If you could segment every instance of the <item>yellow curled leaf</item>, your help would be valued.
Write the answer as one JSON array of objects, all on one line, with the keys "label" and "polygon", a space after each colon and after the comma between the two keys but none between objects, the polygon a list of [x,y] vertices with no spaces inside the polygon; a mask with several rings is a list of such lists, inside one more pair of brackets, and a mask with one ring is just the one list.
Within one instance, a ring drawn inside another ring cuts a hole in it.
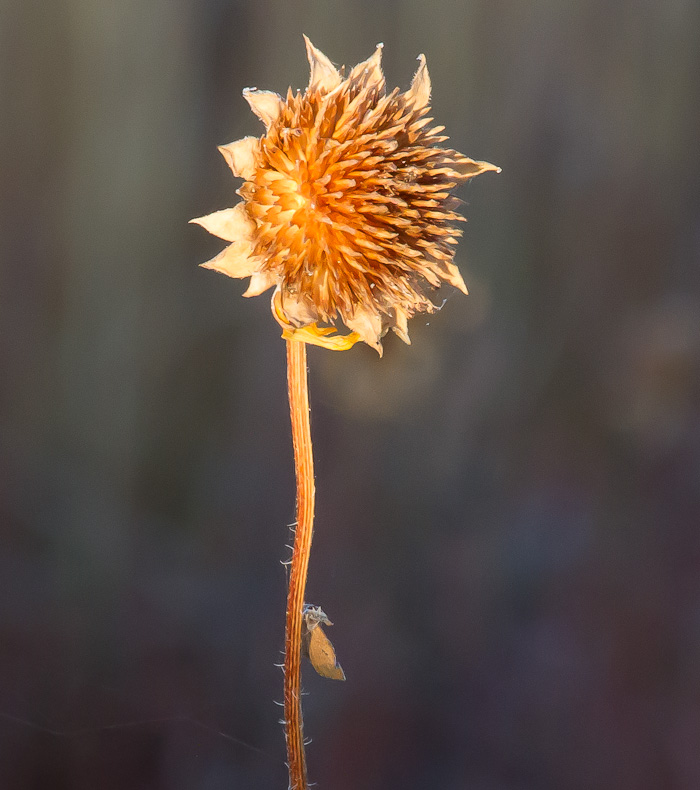
[{"label": "yellow curled leaf", "polygon": [[332,327],[320,327],[315,323],[300,328],[292,329],[283,329],[282,338],[286,340],[294,340],[323,347],[330,350],[339,351],[349,350],[354,344],[362,339],[358,333],[353,331],[347,335],[331,334],[337,331]]}]

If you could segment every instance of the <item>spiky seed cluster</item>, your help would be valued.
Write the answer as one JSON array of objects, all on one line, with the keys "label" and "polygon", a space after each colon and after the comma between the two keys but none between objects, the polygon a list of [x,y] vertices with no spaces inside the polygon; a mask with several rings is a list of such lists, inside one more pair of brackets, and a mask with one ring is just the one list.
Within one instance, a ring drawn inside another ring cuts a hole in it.
[{"label": "spiky seed cluster", "polygon": [[[486,162],[474,161],[453,150],[439,147],[447,138],[429,115],[430,82],[424,55],[408,91],[386,93],[379,45],[372,57],[351,69],[346,79],[305,36],[311,76],[305,93],[288,91],[285,99],[272,92],[246,88],[243,95],[267,129],[261,138],[247,137],[220,148],[234,174],[246,180],[238,192],[243,199],[237,206],[192,221],[232,244],[205,266],[235,277],[251,277],[245,296],[256,296],[274,286],[271,309],[288,336],[336,349],[348,348],[361,339],[381,352],[381,338],[390,327],[408,344],[407,320],[417,312],[431,312],[437,309],[425,294],[445,281],[466,293],[464,282],[452,259],[460,231],[454,223],[464,219],[453,210],[460,202],[449,194],[453,188],[480,173],[500,169]],[[338,318],[352,331],[348,336],[331,335]]]}]

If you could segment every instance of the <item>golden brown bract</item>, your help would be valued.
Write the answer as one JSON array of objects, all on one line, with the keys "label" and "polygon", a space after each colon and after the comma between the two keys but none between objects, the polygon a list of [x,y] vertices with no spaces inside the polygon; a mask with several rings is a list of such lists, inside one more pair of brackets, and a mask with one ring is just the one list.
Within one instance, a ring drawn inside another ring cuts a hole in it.
[{"label": "golden brown bract", "polygon": [[[235,277],[251,277],[246,296],[257,295],[274,286],[272,313],[285,330],[284,335],[336,349],[348,348],[361,339],[381,352],[381,338],[390,327],[408,344],[407,320],[417,312],[432,312],[437,308],[426,295],[445,281],[466,293],[464,282],[452,260],[460,230],[454,223],[464,219],[453,210],[460,202],[449,194],[459,184],[496,166],[467,158],[455,150],[439,147],[447,138],[429,115],[430,82],[424,56],[408,91],[386,93],[381,65],[381,44],[370,58],[354,67],[346,78],[306,39],[311,76],[305,93],[288,91],[285,99],[272,92],[246,89],[243,94],[267,129],[260,139],[249,137],[220,148],[234,174],[246,180],[238,192],[244,201],[233,208],[193,220],[232,244],[205,266]],[[352,332],[340,337],[328,325],[340,319]]]}]

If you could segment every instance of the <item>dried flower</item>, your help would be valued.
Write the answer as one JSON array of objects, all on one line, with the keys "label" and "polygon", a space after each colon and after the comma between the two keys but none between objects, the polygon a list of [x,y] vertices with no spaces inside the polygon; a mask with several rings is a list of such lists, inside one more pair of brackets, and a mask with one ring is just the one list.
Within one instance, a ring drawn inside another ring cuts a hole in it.
[{"label": "dried flower", "polygon": [[[452,261],[460,230],[453,224],[463,218],[454,211],[460,201],[449,194],[453,188],[480,173],[500,169],[440,146],[447,138],[429,116],[430,80],[423,54],[409,91],[386,93],[380,62],[382,45],[344,78],[327,58],[305,38],[311,74],[305,93],[288,91],[285,100],[276,93],[247,88],[243,94],[267,130],[261,138],[247,137],[219,148],[234,174],[246,180],[237,193],[244,199],[234,207],[193,220],[231,245],[204,266],[237,278],[251,277],[245,296],[256,296],[274,286],[271,311],[284,330],[283,336],[342,351],[361,339],[381,352],[381,338],[390,327],[408,344],[407,320],[417,312],[433,312],[436,308],[426,294],[446,281],[467,294],[462,277]],[[349,335],[334,334],[338,318],[351,330]]]}]

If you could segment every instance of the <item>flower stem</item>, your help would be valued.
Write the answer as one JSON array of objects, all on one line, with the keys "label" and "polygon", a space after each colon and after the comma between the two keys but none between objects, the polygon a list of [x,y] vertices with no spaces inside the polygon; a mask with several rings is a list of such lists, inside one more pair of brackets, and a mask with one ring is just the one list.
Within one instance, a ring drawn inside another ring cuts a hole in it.
[{"label": "flower stem", "polygon": [[287,361],[288,387],[297,489],[296,506],[296,525],[287,600],[285,641],[284,682],[285,731],[287,750],[290,790],[307,790],[307,782],[301,704],[300,674],[302,617],[313,529],[315,492],[312,445],[310,430],[306,346],[304,342],[287,340]]}]

